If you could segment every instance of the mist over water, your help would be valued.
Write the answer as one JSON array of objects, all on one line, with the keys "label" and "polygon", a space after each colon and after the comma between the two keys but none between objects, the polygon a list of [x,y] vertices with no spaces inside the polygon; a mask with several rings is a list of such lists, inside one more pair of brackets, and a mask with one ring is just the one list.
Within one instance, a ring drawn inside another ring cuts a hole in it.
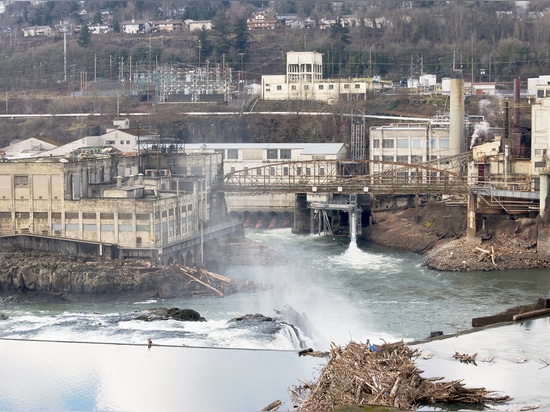
[{"label": "mist over water", "polygon": [[[0,311],[9,317],[0,323],[0,338],[142,344],[149,337],[161,345],[295,350],[305,346],[327,351],[331,341],[342,346],[351,340],[377,342],[403,339],[407,341],[422,339],[437,331],[449,334],[470,328],[472,318],[496,313],[517,305],[532,303],[550,291],[550,280],[545,271],[472,272],[460,273],[430,271],[423,266],[423,257],[411,253],[386,249],[360,241],[353,241],[346,237],[327,237],[315,235],[292,235],[289,229],[247,230],[247,237],[265,244],[286,257],[286,263],[276,266],[255,266],[221,265],[211,270],[234,279],[248,279],[263,286],[259,291],[229,295],[223,298],[211,297],[91,304],[26,304],[3,306]],[[135,312],[157,307],[173,307],[194,309],[206,318],[207,322],[179,322],[172,320],[148,322],[135,319]],[[228,321],[246,314],[260,314],[281,319],[283,327],[276,329],[262,325],[237,327]],[[289,307],[296,316],[286,319],[279,311]]]}]

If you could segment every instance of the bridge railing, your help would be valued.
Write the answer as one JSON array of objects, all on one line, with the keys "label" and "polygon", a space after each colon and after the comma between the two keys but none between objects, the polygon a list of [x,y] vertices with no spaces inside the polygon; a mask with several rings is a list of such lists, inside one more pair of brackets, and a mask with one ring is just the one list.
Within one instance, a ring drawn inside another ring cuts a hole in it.
[{"label": "bridge railing", "polygon": [[[343,167],[336,161],[311,161],[309,162],[290,162],[269,164],[259,167],[247,169],[226,175],[221,186],[223,191],[245,191],[266,192],[279,191],[304,193],[315,192],[351,193],[372,192],[383,194],[408,194],[423,193],[446,194],[463,194],[468,192],[468,187],[462,176],[456,173],[421,165],[410,165],[392,162],[370,161],[362,161],[356,162],[361,173],[355,173],[349,167],[349,162],[346,162],[346,173],[342,174]],[[377,172],[367,173],[373,169]]]}]

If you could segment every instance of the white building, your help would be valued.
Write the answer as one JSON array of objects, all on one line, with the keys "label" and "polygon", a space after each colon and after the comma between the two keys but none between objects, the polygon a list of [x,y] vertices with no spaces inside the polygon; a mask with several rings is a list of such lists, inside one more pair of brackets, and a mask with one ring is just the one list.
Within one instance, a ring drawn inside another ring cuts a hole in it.
[{"label": "white building", "polygon": [[[343,143],[198,143],[194,144],[185,144],[185,152],[194,152],[211,151],[223,154],[223,162],[224,174],[247,170],[253,173],[262,173],[257,171],[272,163],[292,162],[318,160],[344,160],[347,156],[347,146]],[[334,172],[333,170],[325,170],[326,175]],[[304,174],[308,172],[304,169]]]},{"label": "white building", "polygon": [[531,112],[532,116],[531,125],[532,129],[531,134],[531,156],[532,168],[531,172],[533,177],[537,178],[542,172],[549,172],[550,163],[548,160],[548,155],[550,152],[550,84],[540,85],[536,87],[536,98],[532,104]]},{"label": "white building", "polygon": [[528,95],[533,97],[537,97],[537,87],[540,85],[546,85],[550,84],[550,75],[543,75],[536,78],[528,78],[528,84],[527,91]]},{"label": "white building", "polygon": [[328,103],[334,103],[343,99],[348,100],[364,100],[368,91],[373,87],[372,79],[347,78],[329,79],[323,79],[322,63],[322,53],[312,52],[287,52],[286,75],[262,75],[262,99],[279,101],[288,100],[307,100],[320,101]]}]

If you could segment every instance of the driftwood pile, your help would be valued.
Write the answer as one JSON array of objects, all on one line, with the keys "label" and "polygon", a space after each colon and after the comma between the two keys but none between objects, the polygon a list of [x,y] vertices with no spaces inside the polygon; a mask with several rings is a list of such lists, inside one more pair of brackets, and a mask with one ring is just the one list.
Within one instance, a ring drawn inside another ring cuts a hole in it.
[{"label": "driftwood pile", "polygon": [[367,405],[381,405],[406,410],[413,410],[422,405],[453,403],[475,404],[482,405],[486,402],[502,402],[508,400],[508,397],[488,398],[490,392],[483,388],[466,388],[460,381],[436,382],[444,378],[424,378],[419,375],[423,372],[417,368],[412,360],[421,354],[417,349],[411,349],[402,342],[374,345],[351,342],[344,348],[332,345],[327,364],[323,369],[317,382],[313,384],[305,383],[289,391],[292,401],[302,410],[328,411],[344,406]]},{"label": "driftwood pile", "polygon": [[189,283],[195,282],[200,285],[204,288],[211,292],[213,292],[219,296],[224,298],[224,286],[230,283],[230,279],[221,275],[211,272],[210,272],[203,268],[197,267],[189,267],[183,266],[177,268],[182,274],[186,275],[189,279]]}]

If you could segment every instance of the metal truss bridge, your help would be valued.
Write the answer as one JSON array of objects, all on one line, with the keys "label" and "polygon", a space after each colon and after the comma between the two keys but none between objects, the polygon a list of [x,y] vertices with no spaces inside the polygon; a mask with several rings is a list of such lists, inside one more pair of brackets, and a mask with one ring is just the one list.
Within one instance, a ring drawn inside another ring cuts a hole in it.
[{"label": "metal truss bridge", "polygon": [[219,186],[221,190],[227,192],[251,192],[336,193],[349,194],[370,193],[384,195],[432,194],[437,195],[464,195],[470,192],[466,179],[460,174],[449,169],[461,170],[453,161],[446,159],[445,164],[430,165],[422,164],[415,165],[371,160],[324,160],[296,161],[277,163],[269,163],[259,167],[250,168],[227,174]]}]

